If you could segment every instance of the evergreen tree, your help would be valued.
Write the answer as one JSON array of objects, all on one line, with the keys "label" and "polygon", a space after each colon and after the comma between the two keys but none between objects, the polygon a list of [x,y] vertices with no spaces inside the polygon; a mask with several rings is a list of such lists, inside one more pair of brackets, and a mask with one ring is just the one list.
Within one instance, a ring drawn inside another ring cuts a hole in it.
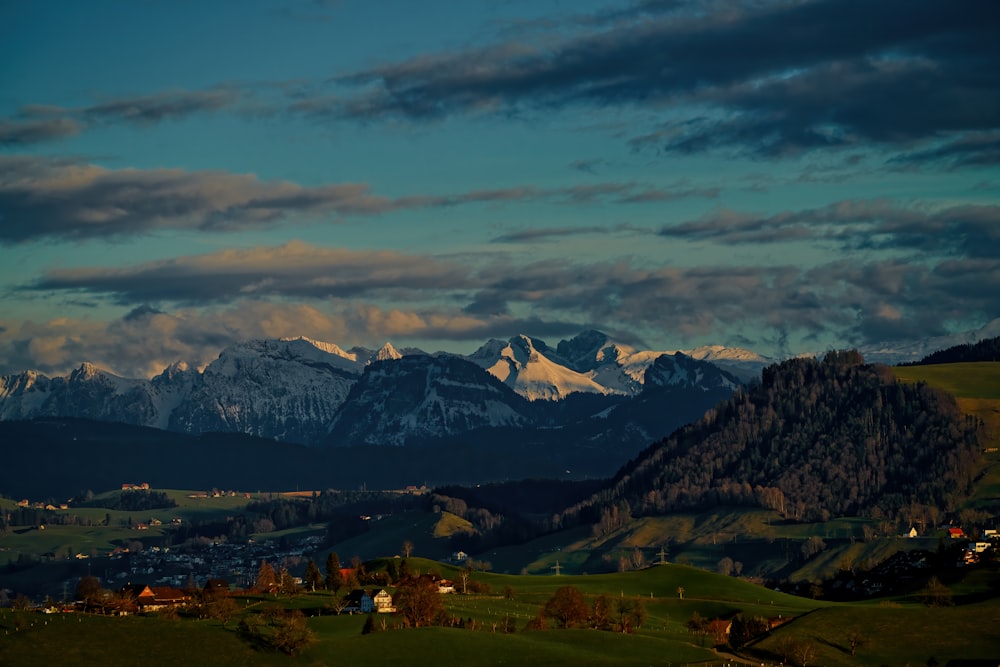
[{"label": "evergreen tree", "polygon": [[323,586],[323,577],[314,560],[310,559],[307,566],[305,574],[305,585],[313,592]]},{"label": "evergreen tree", "polygon": [[326,573],[325,585],[326,589],[337,593],[344,583],[341,568],[341,564],[337,552],[331,552],[328,556],[325,567]]}]

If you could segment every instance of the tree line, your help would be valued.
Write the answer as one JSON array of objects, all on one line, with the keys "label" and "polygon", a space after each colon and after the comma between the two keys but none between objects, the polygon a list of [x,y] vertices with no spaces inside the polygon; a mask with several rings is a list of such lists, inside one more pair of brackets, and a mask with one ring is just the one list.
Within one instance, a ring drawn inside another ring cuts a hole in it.
[{"label": "tree line", "polygon": [[955,346],[929,354],[918,361],[900,365],[908,366],[913,365],[926,365],[952,363],[983,362],[993,362],[1000,361],[1000,336],[981,340],[973,344],[966,344]]}]

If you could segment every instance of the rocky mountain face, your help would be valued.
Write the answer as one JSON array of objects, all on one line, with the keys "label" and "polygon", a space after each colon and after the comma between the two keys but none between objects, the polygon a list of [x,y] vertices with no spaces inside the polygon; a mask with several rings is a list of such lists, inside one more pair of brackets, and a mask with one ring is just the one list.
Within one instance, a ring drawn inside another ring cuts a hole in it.
[{"label": "rocky mountain face", "polygon": [[399,445],[463,433],[486,427],[523,426],[531,422],[531,407],[529,402],[476,365],[458,357],[414,355],[372,364],[354,386],[330,427],[330,444]]},{"label": "rocky mountain face", "polygon": [[431,355],[412,349],[400,351],[387,343],[378,350],[341,348],[305,338],[249,341],[230,346],[200,372],[178,361],[150,380],[122,378],[86,363],[66,377],[48,377],[32,371],[0,377],[0,420],[15,420],[42,417],[77,417],[155,427],[184,433],[233,432],[313,445],[400,444],[446,438],[483,429],[549,429],[569,427],[580,437],[616,440],[618,428],[632,432],[628,439],[664,436],[673,428],[699,416],[711,404],[728,396],[741,381],[712,364],[683,355],[638,350],[616,343],[603,333],[590,330],[553,348],[538,339],[519,335],[506,341],[490,340],[469,357],[445,354]]}]

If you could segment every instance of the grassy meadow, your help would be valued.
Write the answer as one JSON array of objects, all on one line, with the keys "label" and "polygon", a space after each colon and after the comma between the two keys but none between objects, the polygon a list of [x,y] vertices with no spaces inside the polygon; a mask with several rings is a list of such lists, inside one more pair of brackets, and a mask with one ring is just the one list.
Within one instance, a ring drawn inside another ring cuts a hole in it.
[{"label": "grassy meadow", "polygon": [[[474,574],[472,579],[493,589],[489,594],[444,596],[449,616],[476,620],[476,630],[449,628],[390,629],[398,617],[386,616],[389,630],[362,635],[364,615],[332,615],[325,607],[331,596],[322,592],[275,598],[236,597],[241,614],[256,614],[269,603],[304,610],[316,641],[294,657],[247,643],[236,631],[239,615],[224,625],[219,620],[167,619],[154,616],[113,618],[90,615],[0,611],[0,664],[110,664],[135,660],[139,650],[145,665],[172,665],[210,656],[212,665],[331,665],[373,661],[379,664],[434,665],[632,665],[716,664],[733,659],[712,649],[712,638],[691,634],[685,624],[694,612],[708,618],[729,618],[737,614],[795,618],[737,654],[749,664],[780,663],[783,643],[789,639],[808,643],[814,653],[809,665],[922,665],[933,655],[941,665],[954,658],[985,658],[1000,655],[1000,604],[996,599],[948,608],[929,608],[907,599],[878,603],[835,604],[786,595],[736,579],[681,565],[668,564],[626,573],[575,576]],[[598,594],[642,600],[648,614],[645,622],[635,635],[585,629],[528,631],[524,628],[558,587],[575,585],[592,601]],[[413,571],[436,571],[446,577],[455,575],[454,568],[416,557],[410,561]],[[848,648],[851,635],[863,639],[852,658]],[[513,620],[514,633],[501,632],[505,619]],[[992,586],[992,577],[979,585]]]}]

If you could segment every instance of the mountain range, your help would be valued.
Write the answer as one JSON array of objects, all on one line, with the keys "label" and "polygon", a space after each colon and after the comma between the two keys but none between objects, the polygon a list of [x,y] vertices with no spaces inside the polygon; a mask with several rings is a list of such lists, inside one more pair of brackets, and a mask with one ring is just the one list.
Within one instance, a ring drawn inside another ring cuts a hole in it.
[{"label": "mountain range", "polygon": [[181,433],[231,432],[318,446],[377,444],[382,445],[425,444],[474,432],[489,441],[483,430],[522,429],[548,441],[554,428],[587,442],[601,441],[619,446],[642,445],[693,419],[759,373],[769,360],[747,350],[711,347],[680,352],[637,350],[596,331],[587,331],[552,348],[539,339],[521,335],[505,340],[490,340],[469,356],[398,349],[387,343],[378,350],[357,347],[346,351],[335,345],[303,338],[256,340],[231,345],[201,371],[179,360],[151,379],[122,378],[86,362],[65,377],[49,377],[32,370],[0,377],[0,420],[22,420],[43,417],[73,417],[153,427]]}]

